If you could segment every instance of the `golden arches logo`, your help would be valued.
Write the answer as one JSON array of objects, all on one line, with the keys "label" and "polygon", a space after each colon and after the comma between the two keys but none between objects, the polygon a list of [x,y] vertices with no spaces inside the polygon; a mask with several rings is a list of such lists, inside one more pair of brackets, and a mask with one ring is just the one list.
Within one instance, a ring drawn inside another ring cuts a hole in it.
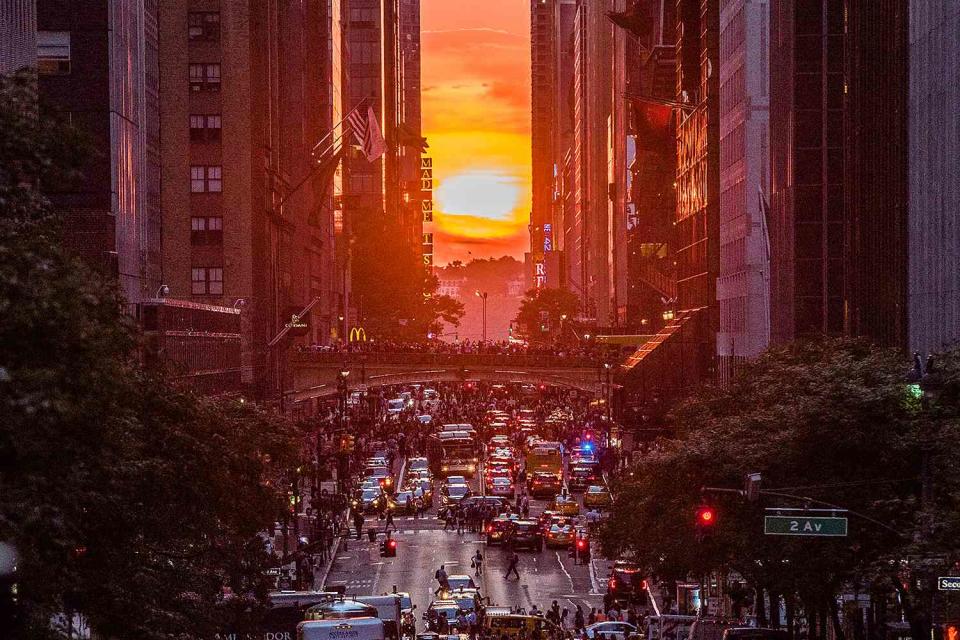
[{"label": "golden arches logo", "polygon": [[349,342],[366,342],[367,338],[365,330],[363,327],[354,327],[350,329],[349,338]]}]

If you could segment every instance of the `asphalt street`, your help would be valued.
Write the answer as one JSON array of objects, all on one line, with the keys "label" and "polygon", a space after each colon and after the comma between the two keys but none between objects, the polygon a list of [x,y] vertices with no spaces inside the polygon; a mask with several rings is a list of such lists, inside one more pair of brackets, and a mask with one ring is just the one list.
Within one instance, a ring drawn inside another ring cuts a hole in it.
[{"label": "asphalt street", "polygon": [[[380,558],[379,542],[370,543],[365,534],[362,540],[351,539],[342,544],[327,579],[325,588],[343,585],[347,594],[368,595],[387,593],[394,589],[409,592],[417,607],[418,629],[422,628],[422,614],[432,600],[437,585],[433,576],[441,564],[449,574],[475,574],[469,565],[478,547],[485,558],[483,577],[476,578],[482,594],[496,605],[530,608],[535,604],[541,608],[549,607],[554,599],[570,610],[571,621],[576,605],[584,607],[585,612],[602,604],[602,591],[607,565],[606,561],[596,560],[590,565],[576,564],[566,549],[545,549],[541,552],[520,551],[519,578],[504,579],[510,554],[498,546],[487,547],[485,539],[479,533],[443,531],[443,523],[433,511],[424,519],[401,516],[395,518],[396,532],[392,535],[398,542],[397,557]],[[546,506],[545,500],[531,500],[531,516],[537,516]],[[365,527],[384,527],[375,516],[367,516]],[[475,479],[472,484],[475,490],[480,486]]]}]

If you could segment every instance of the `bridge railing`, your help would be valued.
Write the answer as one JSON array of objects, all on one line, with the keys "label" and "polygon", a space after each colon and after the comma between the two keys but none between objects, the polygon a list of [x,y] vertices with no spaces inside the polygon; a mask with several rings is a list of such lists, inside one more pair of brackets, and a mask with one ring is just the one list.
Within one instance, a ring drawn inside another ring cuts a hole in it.
[{"label": "bridge railing", "polygon": [[601,361],[579,356],[540,355],[528,354],[468,354],[446,353],[390,352],[355,353],[302,351],[291,354],[294,360],[306,364],[333,365],[401,365],[451,367],[492,366],[534,368],[598,368],[602,366]]}]

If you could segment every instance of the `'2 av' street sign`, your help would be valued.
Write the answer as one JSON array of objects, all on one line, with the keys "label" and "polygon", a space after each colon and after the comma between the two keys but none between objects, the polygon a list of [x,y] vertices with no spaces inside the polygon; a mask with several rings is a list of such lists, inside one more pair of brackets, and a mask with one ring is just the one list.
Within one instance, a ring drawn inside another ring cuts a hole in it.
[{"label": "'2 av' street sign", "polygon": [[947,577],[938,577],[938,590],[955,591],[960,591],[960,576],[949,576]]},{"label": "'2 av' street sign", "polygon": [[796,516],[765,516],[764,523],[764,533],[768,535],[795,536],[828,537],[842,537],[847,536],[848,528],[848,519],[844,517],[823,517],[798,515]]}]

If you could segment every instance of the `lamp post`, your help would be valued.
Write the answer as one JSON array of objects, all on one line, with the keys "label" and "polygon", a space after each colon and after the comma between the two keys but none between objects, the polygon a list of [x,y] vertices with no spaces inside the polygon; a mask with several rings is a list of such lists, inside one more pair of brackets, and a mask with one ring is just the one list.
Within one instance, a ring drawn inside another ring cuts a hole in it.
[{"label": "lamp post", "polygon": [[605,375],[606,375],[605,402],[606,415],[608,423],[610,422],[612,416],[611,411],[611,375],[612,364],[608,363],[604,363]]},{"label": "lamp post", "polygon": [[482,340],[484,344],[487,340],[487,301],[488,293],[475,290],[475,295],[482,299]]}]

